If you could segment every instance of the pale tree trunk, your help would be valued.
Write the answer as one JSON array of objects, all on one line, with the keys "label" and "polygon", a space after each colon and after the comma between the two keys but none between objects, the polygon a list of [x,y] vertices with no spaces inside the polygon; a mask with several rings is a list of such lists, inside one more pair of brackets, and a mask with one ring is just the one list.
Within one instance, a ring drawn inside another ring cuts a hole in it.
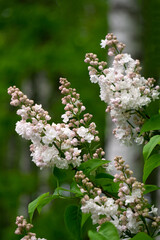
[{"label": "pale tree trunk", "polygon": [[[139,33],[140,31],[139,26],[140,16],[139,12],[138,7],[135,0],[109,0],[109,14],[108,18],[109,28],[109,32],[113,32],[117,37],[121,41],[126,44],[125,52],[129,53],[134,59],[139,58],[140,54],[141,46],[139,39]],[[140,148],[134,145],[128,147],[123,145],[118,142],[112,134],[112,131],[114,127],[109,117],[107,115],[107,142],[106,147],[107,159],[113,160],[115,156],[122,156],[126,162],[130,165],[130,168],[134,171],[135,175],[138,179],[141,179],[142,172],[141,169],[141,162],[139,158],[140,152]]]}]

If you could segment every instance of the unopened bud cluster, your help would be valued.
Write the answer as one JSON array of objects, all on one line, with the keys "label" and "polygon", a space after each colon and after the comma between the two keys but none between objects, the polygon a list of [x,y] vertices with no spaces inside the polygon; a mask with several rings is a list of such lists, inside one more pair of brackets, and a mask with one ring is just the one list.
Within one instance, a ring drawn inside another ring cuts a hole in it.
[{"label": "unopened bud cluster", "polygon": [[103,149],[101,148],[97,148],[99,149],[96,149],[95,153],[93,155],[94,158],[101,158],[105,156],[105,153]]},{"label": "unopened bud cluster", "polygon": [[22,108],[17,111],[17,114],[21,116],[24,121],[28,119],[30,119],[33,124],[35,125],[39,122],[46,124],[48,120],[52,119],[51,118],[48,114],[48,112],[43,109],[42,106],[43,105],[36,105],[38,104],[33,105],[35,101],[28,99],[28,97],[15,86],[8,88],[8,94],[11,95],[11,100],[10,104],[14,106],[19,106]]},{"label": "unopened bud cluster", "polygon": [[15,230],[15,234],[20,235],[26,235],[22,238],[20,239],[23,240],[47,240],[44,238],[37,238],[35,233],[30,232],[30,230],[33,226],[32,224],[28,223],[27,223],[26,219],[22,216],[17,216],[16,221],[17,229]]},{"label": "unopened bud cluster", "polygon": [[108,51],[108,55],[111,56],[117,55],[117,53],[121,53],[125,47],[125,44],[121,42],[118,41],[116,36],[112,33],[108,33],[105,38],[105,40],[101,40],[101,47],[104,48],[107,46],[109,46]]},{"label": "unopened bud cluster", "polygon": [[106,68],[107,63],[103,61],[100,62],[99,59],[98,59],[96,54],[91,53],[87,53],[85,56],[85,58],[84,62],[90,64],[89,68],[88,66],[89,74],[92,75],[96,74],[102,71]]},{"label": "unopened bud cluster", "polygon": [[8,90],[8,94],[11,95],[11,100],[10,104],[14,106],[18,106],[22,104],[27,105],[25,106],[30,106],[34,104],[34,101],[27,98],[27,96],[23,94],[24,93],[20,91],[19,88],[18,88],[15,86],[11,87],[9,87]]},{"label": "unopened bud cluster", "polygon": [[[77,182],[80,187],[80,189],[82,193],[86,193],[86,194],[82,200],[82,205],[84,201],[88,199],[88,201],[90,197],[94,197],[98,195],[99,196],[101,195],[102,191],[100,188],[94,187],[93,183],[90,181],[88,177],[86,177],[84,173],[82,172],[84,171],[77,171],[75,177],[76,182]],[[88,193],[89,195],[89,196],[87,195]]]},{"label": "unopened bud cluster", "polygon": [[[62,104],[66,105],[64,109],[66,113],[63,115],[62,116],[64,122],[67,123],[69,120],[71,118],[78,115],[83,111],[85,110],[85,106],[83,106],[82,102],[78,99],[80,99],[80,95],[76,92],[76,89],[70,87],[70,83],[64,78],[60,78],[60,82],[61,86],[59,88],[62,94],[66,96],[62,98]],[[80,123],[77,124],[76,120],[73,124],[72,122],[72,127],[76,126]]]},{"label": "unopened bud cluster", "polygon": [[120,170],[120,174],[115,174],[114,182],[119,182],[119,194],[118,192],[119,199],[117,200],[117,204],[121,205],[119,206],[123,206],[123,205],[132,207],[136,216],[143,215],[143,210],[147,207],[148,203],[148,202],[143,196],[143,192],[145,191],[144,184],[137,181],[136,178],[132,176],[134,172],[129,169],[129,165],[124,163],[124,159],[123,161],[122,157],[117,157],[114,159],[115,163],[115,167],[119,172]]}]

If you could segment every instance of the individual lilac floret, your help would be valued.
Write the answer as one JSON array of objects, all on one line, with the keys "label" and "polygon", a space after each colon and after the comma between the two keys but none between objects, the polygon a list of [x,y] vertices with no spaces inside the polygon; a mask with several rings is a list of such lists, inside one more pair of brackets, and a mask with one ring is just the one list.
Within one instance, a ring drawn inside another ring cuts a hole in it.
[{"label": "individual lilac floret", "polygon": [[113,133],[118,140],[128,145],[132,143],[133,139],[137,144],[142,144],[144,140],[144,136],[139,136],[140,129],[144,122],[148,117],[145,111],[145,109],[151,102],[159,98],[159,86],[154,87],[155,80],[151,78],[146,79],[139,74],[141,69],[139,60],[132,59],[130,55],[126,53],[122,53],[125,46],[124,44],[119,42],[116,37],[112,34],[108,34],[104,40],[102,40],[101,45],[103,47],[109,46],[108,53],[109,56],[114,56],[113,63],[110,68],[106,68],[107,63],[103,62],[99,62],[99,60],[95,54],[91,53],[86,54],[85,62],[91,64],[88,68],[90,77],[90,81],[93,83],[98,83],[100,87],[100,96],[101,100],[107,103],[107,107],[106,112],[110,112],[111,117],[116,127],[113,131]]}]

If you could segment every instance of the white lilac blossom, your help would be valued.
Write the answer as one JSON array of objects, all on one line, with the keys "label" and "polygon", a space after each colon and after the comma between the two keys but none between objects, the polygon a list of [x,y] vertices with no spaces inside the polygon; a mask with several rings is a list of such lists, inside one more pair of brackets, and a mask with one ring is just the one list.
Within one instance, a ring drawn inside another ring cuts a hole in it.
[{"label": "white lilac blossom", "polygon": [[138,228],[139,230],[139,228],[143,223],[141,220],[137,221],[137,218],[134,213],[132,209],[131,211],[131,208],[127,208],[126,213],[126,221],[127,219],[126,229],[128,229],[131,233],[135,233],[136,235]]},{"label": "white lilac blossom", "polygon": [[151,210],[152,211],[148,212],[156,216],[158,215],[158,208],[154,207],[154,204],[151,208]]},{"label": "white lilac blossom", "polygon": [[96,229],[99,230],[101,225],[102,224],[107,221],[109,221],[114,224],[118,231],[121,237],[122,236],[128,231],[132,234],[134,234],[138,232],[142,223],[141,219],[136,215],[135,214],[134,210],[128,207],[124,203],[123,207],[119,201],[111,197],[107,197],[104,193],[104,191],[102,195],[102,190],[93,186],[93,185],[89,180],[83,173],[84,172],[80,171],[76,173],[75,178],[78,183],[81,190],[84,194],[84,198],[82,200],[82,205],[81,209],[83,213],[91,213],[91,216],[93,224],[99,224],[99,227]]},{"label": "white lilac blossom", "polygon": [[105,166],[103,166],[106,170],[106,172],[111,173],[109,174],[113,173],[114,168],[112,163],[110,163],[106,164]]},{"label": "white lilac blossom", "polygon": [[90,199],[87,201],[86,201],[85,205],[82,205],[81,209],[83,213],[91,213],[91,217],[93,222],[93,224],[95,224],[99,223],[100,217],[102,215],[107,216],[105,217],[110,217],[116,215],[117,215],[118,205],[113,202],[115,201],[111,198],[107,198],[107,200],[103,205],[99,199],[98,203],[96,198],[94,199]]},{"label": "white lilac blossom", "polygon": [[[66,106],[64,107],[65,113],[62,115],[63,123],[57,123],[59,124],[51,123],[51,124],[47,122],[51,119],[47,111],[43,110],[42,105],[35,104],[35,106],[33,101],[28,99],[19,89],[14,86],[9,88],[8,92],[11,96],[11,105],[21,107],[17,111],[17,113],[22,119],[16,123],[16,131],[21,137],[31,141],[30,149],[31,153],[32,160],[39,168],[53,167],[55,166],[59,168],[66,169],[71,165],[73,167],[78,167],[82,161],[86,161],[97,156],[97,152],[91,150],[88,154],[87,150],[82,153],[82,149],[84,148],[83,144],[88,143],[95,142],[99,142],[98,131],[96,130],[96,126],[94,122],[90,123],[92,116],[91,114],[87,113],[82,116],[81,115],[85,108],[85,107],[80,100],[80,96],[75,89],[70,88],[70,83],[65,79],[61,77],[60,82],[61,86],[59,88],[61,93],[65,95],[62,99],[62,103]],[[100,159],[104,155],[102,150],[99,151]]]},{"label": "white lilac blossom", "polygon": [[73,117],[73,114],[69,113],[70,114],[64,114],[60,117],[62,118],[64,123],[70,122],[69,121],[69,119]]},{"label": "white lilac blossom", "polygon": [[115,175],[114,182],[119,182],[118,198],[114,197],[108,196],[108,193],[99,188],[95,187],[94,185],[85,174],[81,171],[76,172],[75,179],[81,191],[84,195],[81,201],[82,204],[81,209],[83,213],[90,213],[92,220],[93,224],[98,224],[97,230],[98,232],[102,224],[108,221],[114,224],[118,231],[121,239],[127,239],[127,237],[133,236],[139,232],[144,231],[146,227],[146,223],[144,219],[145,218],[152,220],[152,224],[155,228],[159,225],[160,217],[152,217],[152,215],[157,216],[157,208],[152,207],[150,212],[148,206],[148,201],[144,198],[143,194],[144,190],[144,185],[136,180],[136,178],[132,177],[133,172],[129,168],[128,164],[124,164],[124,160],[120,157],[115,157],[115,167],[121,173]]},{"label": "white lilac blossom", "polygon": [[91,142],[94,138],[94,134],[93,136],[90,132],[89,134],[89,129],[82,126],[81,127],[77,129],[77,134],[89,143],[91,143]]},{"label": "white lilac blossom", "polygon": [[126,199],[125,202],[126,206],[128,203],[132,203],[136,200],[134,199],[141,198],[142,197],[142,193],[140,189],[133,189],[132,193],[130,194],[132,195],[126,195],[125,198]]},{"label": "white lilac blossom", "polygon": [[[82,205],[81,209],[83,213],[91,213],[91,216],[93,224],[101,224],[105,221],[109,221],[115,225],[115,226],[118,230],[120,235],[124,232],[129,231],[134,234],[138,232],[139,228],[142,224],[142,222],[140,219],[138,220],[133,211],[129,208],[126,209],[125,221],[121,221],[124,219],[124,215],[123,214],[119,214],[120,208],[119,210],[119,205],[115,203],[115,201],[111,198],[106,198],[106,202],[104,203],[101,201],[100,203],[95,201],[94,199],[90,199],[87,201],[84,202],[86,203]],[[103,215],[103,219],[102,217]]]},{"label": "white lilac blossom", "polygon": [[100,62],[96,54],[90,53],[86,54],[85,62],[91,64],[88,68],[90,77],[90,81],[93,83],[98,83],[100,87],[100,96],[101,100],[108,104],[106,111],[110,113],[111,117],[116,127],[113,131],[113,133],[117,139],[123,143],[127,144],[132,144],[133,139],[137,144],[142,144],[144,140],[143,136],[139,137],[140,128],[144,122],[145,119],[148,118],[147,114],[145,113],[145,109],[151,101],[158,99],[159,95],[159,86],[154,87],[155,80],[151,78],[146,79],[140,75],[140,64],[139,60],[132,59],[130,55],[126,53],[121,53],[125,45],[122,43],[118,42],[117,38],[112,34],[108,34],[105,39],[101,41],[101,47],[104,48],[108,45],[109,46],[108,53],[109,56],[114,56],[113,64],[110,68],[106,68],[106,63]]},{"label": "white lilac blossom", "polygon": [[22,120],[18,121],[16,124],[16,132],[24,138],[31,141],[31,145],[30,149],[31,151],[32,161],[40,168],[57,166],[59,168],[68,168],[71,163],[74,167],[79,166],[82,160],[80,154],[81,150],[77,148],[78,144],[78,140],[77,140],[75,131],[70,129],[69,125],[64,123],[58,124],[53,123],[51,124],[47,123],[50,118],[47,112],[43,110],[42,105],[36,105],[38,104],[33,105],[33,101],[28,99],[18,88],[14,87],[10,87],[7,92],[12,95],[11,105],[22,105],[21,108],[16,113],[21,116]]},{"label": "white lilac blossom", "polygon": [[108,40],[106,38],[105,40],[101,40],[101,44],[100,42],[101,48],[105,48],[107,46]]},{"label": "white lilac blossom", "polygon": [[[31,140],[32,144],[30,148],[31,152],[32,160],[37,166],[41,168],[48,167],[52,167],[56,166],[59,168],[68,168],[69,164],[73,164],[74,167],[80,165],[81,160],[80,155],[81,151],[76,148],[72,146],[71,142],[78,143],[74,140],[75,132],[69,129],[68,125],[64,124],[57,124],[53,123],[52,125],[48,124],[45,125],[41,123],[37,123],[35,126],[33,123],[27,122],[25,120],[21,120],[16,123],[16,132],[24,138],[28,140]],[[65,156],[61,156],[60,149],[60,147],[63,152]]]}]

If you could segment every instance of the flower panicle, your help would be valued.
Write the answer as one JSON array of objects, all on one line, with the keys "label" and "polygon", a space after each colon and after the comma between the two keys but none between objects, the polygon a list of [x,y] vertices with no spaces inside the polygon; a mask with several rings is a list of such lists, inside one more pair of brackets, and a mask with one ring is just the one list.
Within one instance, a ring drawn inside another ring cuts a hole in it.
[{"label": "flower panicle", "polygon": [[97,229],[98,231],[103,223],[109,221],[115,225],[118,230],[121,237],[129,235],[127,234],[129,233],[134,236],[136,234],[143,231],[146,232],[150,224],[145,219],[150,219],[152,227],[158,231],[160,227],[160,216],[158,216],[157,211],[158,209],[153,206],[149,207],[149,203],[144,197],[144,190],[145,192],[144,184],[137,181],[135,177],[132,176],[133,172],[129,169],[129,165],[125,163],[121,156],[114,159],[115,167],[120,173],[115,174],[114,181],[115,183],[119,183],[118,195],[117,197],[113,197],[99,187],[94,186],[94,185],[86,175],[81,171],[76,172],[75,179],[80,189],[83,194],[83,198],[81,200],[81,209],[83,213],[91,213],[92,222],[99,225]]},{"label": "flower panicle", "polygon": [[159,98],[159,86],[154,86],[156,80],[152,78],[145,79],[140,73],[141,68],[139,60],[134,60],[129,54],[121,52],[124,50],[125,45],[117,40],[116,36],[109,32],[104,40],[101,41],[101,47],[104,48],[109,45],[108,54],[109,56],[113,56],[113,61],[112,66],[107,68],[107,62],[100,62],[96,54],[91,53],[87,53],[84,61],[89,64],[88,71],[89,71],[90,81],[93,83],[98,83],[100,87],[100,96],[101,100],[107,104],[106,112],[110,113],[112,121],[115,125],[113,133],[118,140],[127,145],[131,145],[134,141],[138,144],[142,144],[147,139],[147,135],[144,133],[139,137],[140,130],[145,120],[149,118],[146,111],[146,107],[153,101]]},{"label": "flower panicle", "polygon": [[[63,123],[56,124],[52,121],[51,125],[47,120],[52,120],[47,111],[44,110],[41,105],[36,104],[25,95],[15,86],[9,88],[8,92],[11,96],[11,105],[20,107],[18,108],[17,113],[22,119],[16,123],[16,132],[25,139],[31,141],[30,149],[32,160],[39,168],[53,167],[55,166],[59,168],[66,169],[71,165],[75,167],[79,166],[81,162],[98,156],[102,158],[103,154],[103,150],[95,148],[95,144],[100,141],[96,128],[96,124],[92,120],[92,115],[88,113],[81,114],[85,111],[85,107],[80,99],[80,94],[76,92],[76,89],[70,87],[71,84],[64,78],[60,78],[60,86],[59,88],[62,94],[65,95],[62,99],[62,104],[64,104],[65,113],[62,115]],[[87,147],[85,150],[84,147],[87,143]]]}]

